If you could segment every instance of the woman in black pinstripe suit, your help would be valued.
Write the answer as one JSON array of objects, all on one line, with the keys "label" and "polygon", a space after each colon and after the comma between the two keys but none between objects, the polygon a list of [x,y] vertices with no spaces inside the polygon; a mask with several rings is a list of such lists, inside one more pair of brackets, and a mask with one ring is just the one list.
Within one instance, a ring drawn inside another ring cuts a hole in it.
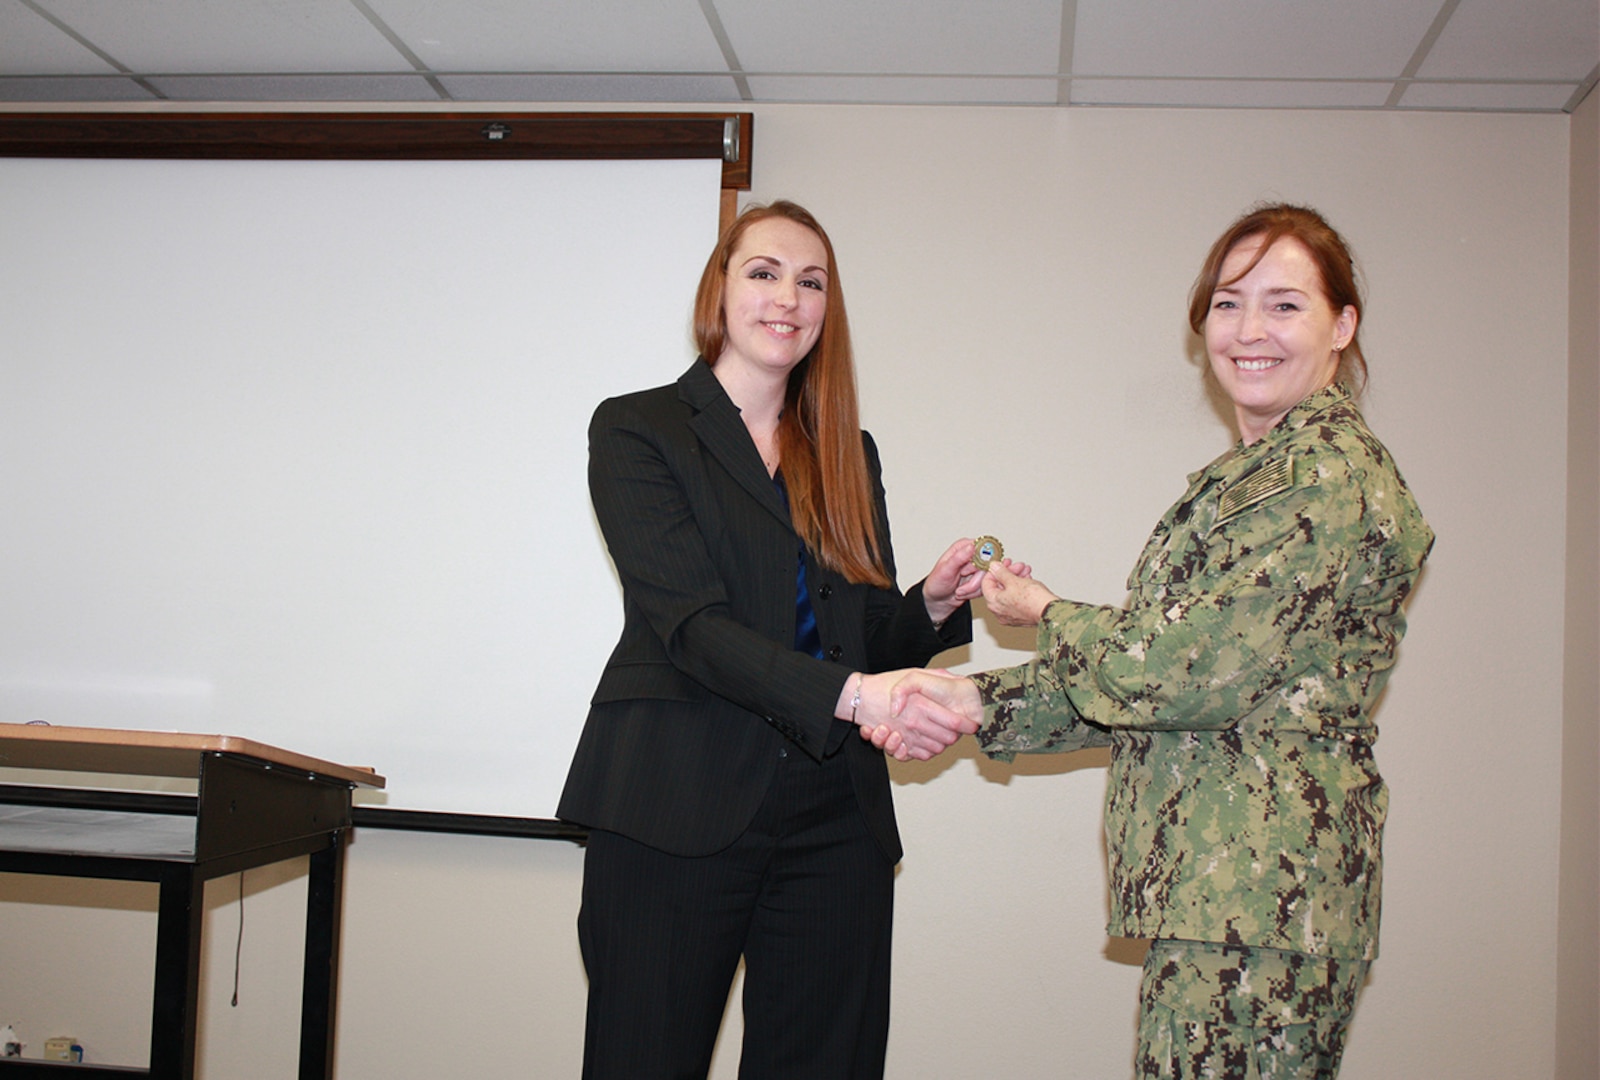
[{"label": "woman in black pinstripe suit", "polygon": [[745,959],[743,1080],[881,1077],[887,1036],[893,869],[901,854],[884,756],[856,734],[886,721],[899,725],[920,758],[935,754],[971,728],[950,713],[888,716],[892,670],[916,666],[971,638],[970,598],[982,591],[970,539],[953,543],[924,580],[903,595],[897,586],[876,446],[858,423],[848,324],[831,243],[811,214],[780,201],[742,214],[712,251],[696,297],[695,331],[700,357],[676,383],[602,402],[590,426],[590,486],[594,507],[623,586],[626,624],[602,675],[557,813],[591,828],[578,930],[589,982],[584,1076],[590,1080],[705,1077],[738,960]]}]

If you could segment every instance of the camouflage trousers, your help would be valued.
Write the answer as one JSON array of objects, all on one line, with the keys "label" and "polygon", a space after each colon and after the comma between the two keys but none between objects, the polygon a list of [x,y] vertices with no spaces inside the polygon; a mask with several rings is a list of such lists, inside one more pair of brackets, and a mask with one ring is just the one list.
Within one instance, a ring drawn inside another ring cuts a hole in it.
[{"label": "camouflage trousers", "polygon": [[1162,939],[1153,941],[1143,969],[1135,1076],[1141,1080],[1331,1080],[1337,1075],[1351,1015],[1370,964],[1270,949]]}]

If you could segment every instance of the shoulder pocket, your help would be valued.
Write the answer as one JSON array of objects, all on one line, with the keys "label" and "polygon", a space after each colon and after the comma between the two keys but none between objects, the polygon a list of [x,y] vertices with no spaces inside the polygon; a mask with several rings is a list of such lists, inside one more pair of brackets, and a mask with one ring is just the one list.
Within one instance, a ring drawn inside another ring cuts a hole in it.
[{"label": "shoulder pocket", "polygon": [[1285,492],[1292,490],[1297,485],[1293,457],[1286,452],[1262,462],[1231,483],[1219,492],[1217,516],[1212,524],[1213,528]]}]

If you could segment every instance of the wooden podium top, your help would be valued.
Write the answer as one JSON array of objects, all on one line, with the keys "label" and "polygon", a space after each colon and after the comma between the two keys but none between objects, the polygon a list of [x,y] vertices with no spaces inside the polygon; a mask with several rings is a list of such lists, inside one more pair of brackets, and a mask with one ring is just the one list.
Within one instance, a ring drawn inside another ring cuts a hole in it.
[{"label": "wooden podium top", "polygon": [[0,722],[0,766],[136,775],[198,778],[203,753],[226,753],[252,758],[278,767],[305,772],[365,787],[382,789],[387,781],[370,768],[345,766],[235,736],[6,723]]}]

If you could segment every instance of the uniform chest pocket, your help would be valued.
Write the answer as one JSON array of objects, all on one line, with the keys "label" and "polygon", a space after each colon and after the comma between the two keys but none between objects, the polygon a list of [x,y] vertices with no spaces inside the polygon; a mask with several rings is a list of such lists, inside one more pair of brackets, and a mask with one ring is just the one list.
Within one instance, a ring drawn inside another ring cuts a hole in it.
[{"label": "uniform chest pocket", "polygon": [[1210,556],[1206,537],[1187,527],[1171,530],[1158,530],[1147,545],[1128,583],[1129,590],[1137,598],[1146,598],[1179,595],[1188,591],[1192,582],[1202,576]]}]

